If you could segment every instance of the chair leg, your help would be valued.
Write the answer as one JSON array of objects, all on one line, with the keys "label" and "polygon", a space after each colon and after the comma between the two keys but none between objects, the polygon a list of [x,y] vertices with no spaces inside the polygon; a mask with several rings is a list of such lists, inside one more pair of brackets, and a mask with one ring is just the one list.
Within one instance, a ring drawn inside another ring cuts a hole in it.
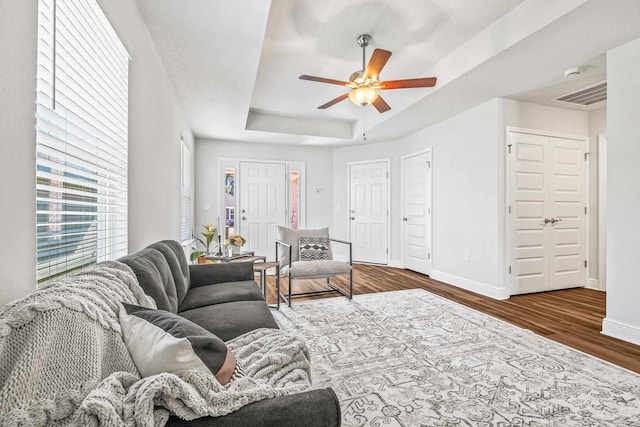
[{"label": "chair leg", "polygon": [[291,275],[289,271],[288,278],[288,306],[291,307],[291,290],[292,286],[291,279]]},{"label": "chair leg", "polygon": [[349,293],[349,299],[351,300],[353,296],[353,273],[352,269],[349,273],[350,278],[349,283],[350,292]]}]

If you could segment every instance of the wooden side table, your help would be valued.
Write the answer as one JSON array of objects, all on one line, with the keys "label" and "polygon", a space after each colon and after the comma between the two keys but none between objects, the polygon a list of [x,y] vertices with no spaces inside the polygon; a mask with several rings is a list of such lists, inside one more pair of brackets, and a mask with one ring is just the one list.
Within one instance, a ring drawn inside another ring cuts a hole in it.
[{"label": "wooden side table", "polygon": [[277,301],[276,305],[269,305],[269,308],[274,308],[279,310],[280,306],[280,271],[279,262],[255,262],[253,268],[254,268],[254,272],[259,273],[260,276],[259,283],[266,301],[266,282],[267,270],[271,268],[275,268],[276,278],[276,297]]}]

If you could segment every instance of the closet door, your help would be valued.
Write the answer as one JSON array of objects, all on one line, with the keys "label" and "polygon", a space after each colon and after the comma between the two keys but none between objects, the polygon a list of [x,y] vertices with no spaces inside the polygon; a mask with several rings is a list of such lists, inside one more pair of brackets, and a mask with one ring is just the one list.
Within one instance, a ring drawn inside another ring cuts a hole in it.
[{"label": "closet door", "polygon": [[507,277],[511,295],[585,286],[586,277],[586,170],[584,158],[585,140],[560,138],[525,133],[509,132],[507,157],[508,217],[507,244],[509,273]]},{"label": "closet door", "polygon": [[512,294],[529,293],[549,290],[549,250],[550,244],[545,221],[548,217],[549,203],[547,195],[549,186],[547,171],[547,161],[548,137],[528,134],[511,133],[508,157],[510,187],[509,239],[512,259],[510,265],[512,282],[511,286]]},{"label": "closet door", "polygon": [[547,230],[550,234],[550,259],[549,290],[585,286],[585,262],[586,258],[585,237],[585,211],[586,203],[584,145],[584,141],[556,138],[551,137],[549,141],[550,190],[547,197],[549,201],[549,217],[551,221],[547,226]]}]

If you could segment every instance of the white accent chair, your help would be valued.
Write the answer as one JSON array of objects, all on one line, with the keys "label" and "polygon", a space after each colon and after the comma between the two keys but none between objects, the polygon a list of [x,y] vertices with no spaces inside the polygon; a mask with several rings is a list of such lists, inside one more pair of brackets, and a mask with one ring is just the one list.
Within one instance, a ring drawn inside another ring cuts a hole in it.
[{"label": "white accent chair", "polygon": [[[336,292],[352,300],[353,291],[352,250],[351,242],[330,238],[328,228],[314,229],[294,229],[278,226],[278,237],[276,241],[276,259],[280,264],[280,274],[287,278],[288,288],[286,296],[281,293],[277,296],[291,306],[292,297],[307,295],[313,295],[331,292]],[[298,280],[322,279],[326,277],[326,285],[328,289],[317,291],[292,293],[293,281]],[[331,249],[331,243],[343,244],[348,246],[349,262],[334,260]],[[349,274],[349,288],[348,292],[331,283],[330,277]]]}]

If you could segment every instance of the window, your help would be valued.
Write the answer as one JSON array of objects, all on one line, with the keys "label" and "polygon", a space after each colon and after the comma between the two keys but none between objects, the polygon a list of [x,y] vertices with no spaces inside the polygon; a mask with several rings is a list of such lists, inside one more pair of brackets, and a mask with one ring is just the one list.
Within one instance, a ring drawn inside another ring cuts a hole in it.
[{"label": "window", "polygon": [[290,190],[289,200],[290,210],[289,208],[290,219],[290,227],[294,229],[298,229],[299,225],[300,201],[300,192],[299,171],[290,171],[289,178],[289,192]]},{"label": "window", "polygon": [[39,283],[101,261],[115,258],[127,254],[127,153],[128,131],[128,54],[96,1],[39,0],[37,60],[36,139],[37,278]]},{"label": "window", "polygon": [[181,137],[181,238],[182,242],[186,242],[192,239],[192,170],[191,154],[184,143],[184,141]]},{"label": "window", "polygon": [[221,235],[225,238],[235,233],[235,168],[228,167],[224,169],[224,200],[225,218],[224,231]]}]

